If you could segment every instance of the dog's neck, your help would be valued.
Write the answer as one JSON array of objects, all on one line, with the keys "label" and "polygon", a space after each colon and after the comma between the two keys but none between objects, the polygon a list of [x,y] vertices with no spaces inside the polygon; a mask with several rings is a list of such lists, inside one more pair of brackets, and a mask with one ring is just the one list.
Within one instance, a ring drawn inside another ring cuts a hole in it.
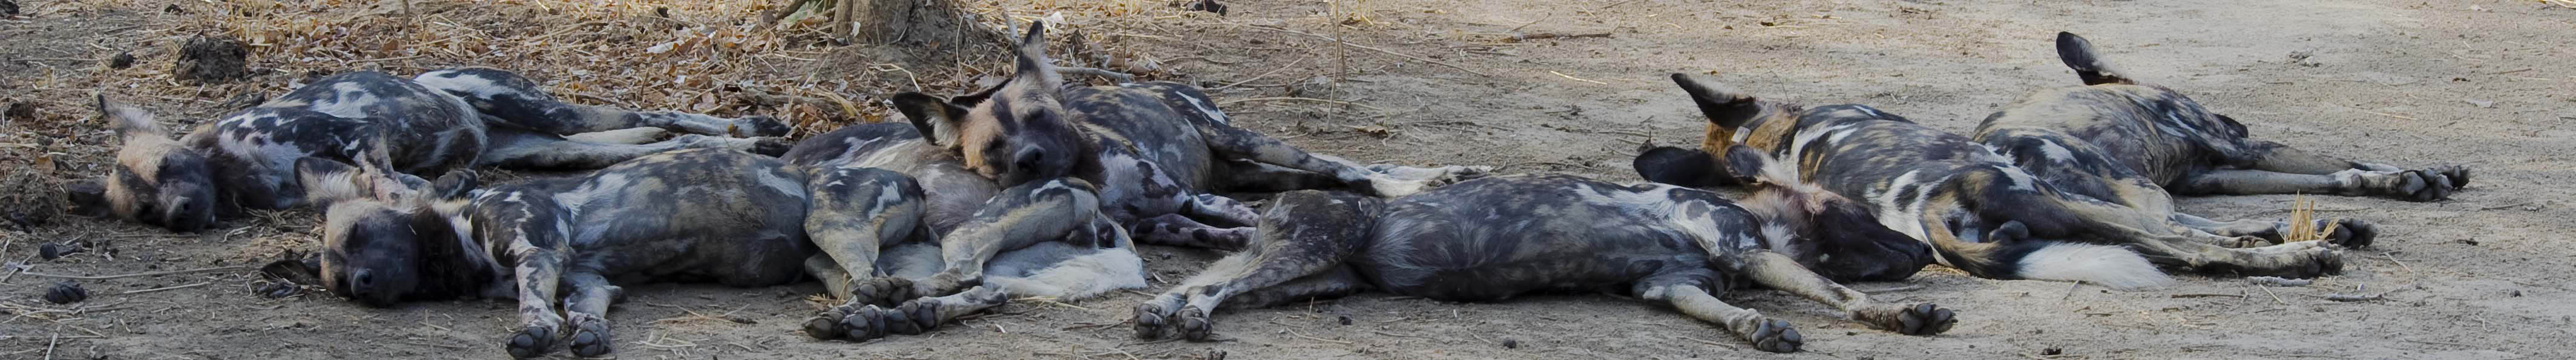
[{"label": "dog's neck", "polygon": [[473,225],[467,212],[471,207],[467,200],[434,200],[416,212],[414,228],[424,233],[449,234],[445,236],[424,236],[419,248],[423,257],[422,283],[418,290],[424,297],[440,298],[481,297],[491,295],[490,289],[497,283],[508,283],[510,271],[496,260],[485,244],[474,235]]}]

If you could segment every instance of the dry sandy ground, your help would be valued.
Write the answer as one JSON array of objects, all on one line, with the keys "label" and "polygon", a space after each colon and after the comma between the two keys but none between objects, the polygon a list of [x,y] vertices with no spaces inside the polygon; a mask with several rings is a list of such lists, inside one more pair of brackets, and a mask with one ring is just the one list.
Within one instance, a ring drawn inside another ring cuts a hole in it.
[{"label": "dry sandy ground", "polygon": [[[1354,102],[1357,106],[1262,100],[1226,105],[1243,122],[1311,150],[1398,162],[1508,165],[1506,172],[1563,172],[1633,180],[1625,164],[1639,142],[1694,143],[1701,121],[1663,74],[1707,71],[1745,90],[1810,104],[1865,103],[1956,132],[2030,90],[2077,83],[2048,47],[2056,30],[2085,34],[2132,75],[2184,91],[2248,124],[2256,136],[2322,152],[2414,167],[2450,163],[2474,166],[2478,182],[2448,202],[2414,203],[2365,198],[2317,197],[2324,216],[2372,220],[2384,231],[2378,247],[2350,253],[2346,273],[2306,287],[2260,289],[2228,276],[2191,277],[2173,288],[2125,293],[2054,282],[1981,280],[1939,268],[1907,282],[1924,288],[1877,294],[1883,300],[1936,302],[1959,310],[1961,322],[1949,334],[1914,338],[1862,328],[1811,302],[1767,291],[1735,291],[1727,300],[1796,322],[1807,335],[1809,352],[1790,355],[1756,353],[1712,327],[1652,304],[1587,293],[1535,296],[1504,303],[1460,304],[1369,295],[1307,305],[1223,313],[1216,343],[1139,343],[1123,322],[1142,295],[1129,293],[1067,306],[1024,303],[923,336],[858,343],[810,341],[795,330],[817,285],[749,289],[669,285],[630,286],[631,298],[612,315],[623,359],[768,358],[1198,358],[1219,350],[1237,359],[1730,358],[2216,358],[2539,359],[2576,357],[2570,281],[2576,255],[2568,246],[2576,195],[2555,185],[2571,183],[2576,116],[2575,10],[2537,1],[1998,1],[1370,0],[1363,4],[1374,21],[1339,30],[1358,44],[1438,59],[1491,77],[1354,48],[1344,58],[1315,38],[1233,24],[1331,34],[1323,1],[1237,0],[1231,17],[1167,17],[1151,49],[1182,71],[1215,84],[1249,82],[1217,95],[1228,99],[1291,96]],[[247,290],[255,275],[233,272],[89,281],[88,312],[41,312],[42,280],[20,275],[0,286],[0,358],[229,359],[260,358],[497,358],[511,315],[507,304],[488,301],[426,303],[379,311],[320,296],[265,300]],[[113,274],[255,263],[311,242],[309,212],[252,220],[244,235],[171,236],[139,227],[87,220],[61,222],[29,233],[0,229],[9,258],[29,257],[38,241],[108,240],[123,253],[38,263],[36,271],[57,274]],[[137,5],[129,12],[62,14],[0,22],[9,39],[98,36],[54,29],[67,22],[141,23],[159,5]],[[2183,210],[2214,218],[2281,218],[2291,196],[2186,199]],[[1161,281],[1182,278],[1217,254],[1154,248],[1148,256]],[[44,67],[0,63],[0,96],[24,96]],[[0,57],[105,56],[71,41],[69,50],[10,47]],[[1608,37],[1501,43],[1496,33],[1611,33]],[[2325,293],[2386,293],[2385,302],[2338,303],[2321,299]],[[205,94],[158,94],[217,101],[231,95],[219,87]],[[159,38],[127,28],[107,33],[113,39]],[[1303,84],[1350,70],[1341,86]],[[209,285],[128,295],[121,292],[199,283]],[[197,101],[187,112],[210,117],[215,105]]]}]

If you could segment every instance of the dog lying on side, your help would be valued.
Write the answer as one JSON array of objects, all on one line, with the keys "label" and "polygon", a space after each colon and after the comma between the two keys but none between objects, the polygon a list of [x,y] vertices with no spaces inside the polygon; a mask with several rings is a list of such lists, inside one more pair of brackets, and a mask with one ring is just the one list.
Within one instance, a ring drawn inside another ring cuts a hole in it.
[{"label": "dog lying on side", "polygon": [[[293,170],[300,159],[313,157],[358,164],[362,153],[372,149],[406,180],[420,186],[425,177],[478,166],[536,169],[594,169],[647,154],[682,148],[727,148],[777,154],[790,145],[779,138],[727,138],[731,134],[778,136],[788,131],[784,123],[761,116],[732,119],[673,112],[640,112],[564,103],[543,92],[535,82],[505,70],[468,67],[433,71],[408,80],[366,70],[325,77],[273,100],[208,123],[176,141],[146,110],[98,96],[97,109],[108,118],[122,141],[112,172],[103,178],[67,184],[73,214],[112,216],[177,231],[193,231],[214,225],[219,218],[246,209],[282,209],[303,205],[304,186]],[[664,130],[688,133],[665,141],[653,142]]]},{"label": "dog lying on side", "polygon": [[1260,218],[1257,246],[1225,258],[1168,291],[1136,307],[1134,323],[1140,337],[1156,338],[1171,330],[1192,341],[1210,338],[1214,311],[1220,308],[1257,308],[1313,298],[1343,296],[1368,289],[1448,301],[1498,301],[1533,292],[1555,290],[1608,290],[1670,305],[1689,316],[1716,324],[1765,352],[1796,352],[1804,339],[1789,323],[1720,302],[1717,297],[1728,290],[1756,285],[1794,293],[1832,307],[1871,327],[1915,336],[1946,332],[1955,322],[1952,311],[1932,304],[1883,304],[1836,282],[1902,280],[1932,262],[1928,246],[1879,224],[1863,205],[1799,180],[1793,168],[1766,165],[1766,154],[1740,146],[1729,153],[1732,166],[1759,190],[1742,201],[1728,201],[1711,192],[1661,184],[1625,186],[1571,176],[1510,176],[1470,180],[1391,200],[1341,193],[1298,191],[1281,194]]},{"label": "dog lying on side", "polygon": [[[514,358],[543,357],[561,343],[583,358],[607,355],[614,345],[604,315],[623,290],[612,283],[661,282],[708,282],[734,286],[768,286],[815,278],[844,298],[852,273],[922,278],[943,269],[938,248],[905,238],[923,225],[924,189],[911,178],[889,170],[847,166],[810,167],[729,149],[694,149],[648,155],[580,177],[532,180],[477,190],[471,172],[454,172],[416,189],[384,172],[382,164],[351,167],[313,157],[298,163],[304,178],[354,179],[311,187],[309,198],[325,209],[324,247],[308,270],[335,294],[381,308],[407,301],[464,298],[515,298],[521,326],[504,346]],[[1003,252],[985,264],[985,285],[947,296],[917,299],[891,309],[864,308],[861,331],[914,331],[1004,302],[1007,295],[1076,298],[1145,285],[1142,264],[1125,234],[1096,216],[1097,198],[1088,184],[1078,179],[1044,179],[1001,190],[961,227],[996,229],[994,242],[1036,243]],[[1017,237],[1067,241],[1032,242]]]},{"label": "dog lying on side", "polygon": [[[1219,190],[1265,192],[1342,187],[1380,196],[1400,196],[1462,179],[1478,177],[1491,168],[1458,166],[1428,168],[1362,165],[1324,155],[1311,154],[1273,138],[1233,126],[1205,93],[1182,83],[1153,82],[1103,86],[1066,87],[1045,53],[1044,24],[1032,24],[1018,44],[1015,73],[1004,83],[984,93],[946,100],[917,93],[902,93],[891,99],[928,143],[945,148],[969,170],[1007,188],[1034,179],[1074,177],[1099,186],[1101,213],[1134,233],[1137,243],[1239,250],[1251,241],[1256,214],[1248,205],[1213,193]],[[950,270],[920,281],[884,279],[911,285],[916,295],[932,296],[953,293],[978,281],[977,265],[992,254],[995,246],[971,244],[983,240],[951,234],[940,241]]]},{"label": "dog lying on side", "polygon": [[[2461,166],[2438,166],[2421,170],[2405,170],[2389,165],[2339,159],[2249,137],[2245,126],[2230,117],[2212,112],[2172,89],[2141,83],[2106,66],[2084,38],[2061,31],[2055,43],[2062,60],[2077,72],[2087,86],[2042,90],[1985,119],[1975,131],[1975,140],[1998,150],[2023,169],[2069,193],[2140,209],[2172,209],[2169,192],[2184,194],[2331,194],[2387,197],[2413,201],[2438,201],[2467,185],[2471,172]],[[2172,220],[2194,230],[2225,236],[2252,236],[2280,244],[2291,227],[2283,222],[2251,220],[2223,222],[2175,212]],[[2366,222],[2341,219],[2331,242],[2349,247],[2369,246],[2377,231]]]},{"label": "dog lying on side", "polygon": [[[1703,147],[1750,146],[1782,162],[1795,163],[1799,173],[1830,191],[1860,199],[1885,226],[1933,245],[1942,263],[1984,278],[2075,280],[2119,288],[2153,287],[2170,281],[2154,264],[2164,264],[2194,271],[2309,278],[2341,272],[2340,247],[2327,242],[2300,242],[2251,248],[2230,248],[2264,242],[2259,238],[2214,235],[2177,224],[2170,207],[2136,207],[2106,201],[2069,188],[2100,189],[2125,180],[2052,173],[2046,179],[2016,165],[2013,159],[1968,138],[1917,124],[1899,116],[1861,105],[1834,105],[1810,109],[1733,92],[1686,73],[1672,75],[1711,123]],[[1646,150],[1634,163],[1641,176],[1652,181],[1696,187],[1725,185],[1732,179],[1714,158],[1698,151],[1665,147]],[[2367,228],[2355,226],[2338,230],[2346,240]],[[2136,183],[2124,188],[2155,190],[2153,183]],[[2146,196],[2165,197],[2160,191]]]}]

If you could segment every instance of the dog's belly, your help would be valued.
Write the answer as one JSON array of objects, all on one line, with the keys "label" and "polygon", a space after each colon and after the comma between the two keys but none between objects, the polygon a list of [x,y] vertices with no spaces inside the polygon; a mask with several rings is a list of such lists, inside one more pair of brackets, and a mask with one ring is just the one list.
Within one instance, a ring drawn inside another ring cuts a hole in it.
[{"label": "dog's belly", "polygon": [[1613,289],[1656,274],[1709,267],[1709,252],[1697,242],[1698,238],[1668,221],[1665,195],[1571,176],[1490,178],[1468,181],[1394,201],[1383,216],[1371,242],[1353,262],[1363,275],[1390,293],[1454,301],[1491,301],[1535,291]]}]

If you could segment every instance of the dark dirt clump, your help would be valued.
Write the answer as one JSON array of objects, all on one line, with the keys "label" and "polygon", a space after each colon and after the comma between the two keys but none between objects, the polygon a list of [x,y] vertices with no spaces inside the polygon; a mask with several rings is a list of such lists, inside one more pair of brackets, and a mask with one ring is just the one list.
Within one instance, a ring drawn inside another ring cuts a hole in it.
[{"label": "dark dirt clump", "polygon": [[248,77],[247,60],[248,50],[239,41],[227,38],[213,38],[201,36],[189,39],[180,50],[175,75],[181,80],[210,84],[226,83]]}]

